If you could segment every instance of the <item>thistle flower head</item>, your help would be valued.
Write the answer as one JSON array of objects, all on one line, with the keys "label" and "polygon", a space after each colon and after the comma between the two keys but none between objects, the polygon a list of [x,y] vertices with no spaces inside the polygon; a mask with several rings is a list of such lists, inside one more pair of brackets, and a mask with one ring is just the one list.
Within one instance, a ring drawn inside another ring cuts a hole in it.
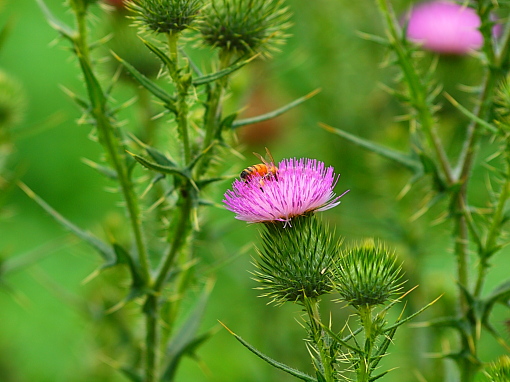
[{"label": "thistle flower head", "polygon": [[395,254],[380,244],[376,244],[370,240],[362,244],[354,246],[344,251],[337,263],[337,273],[335,279],[335,288],[339,293],[342,300],[355,307],[366,306],[374,306],[383,304],[389,301],[389,299],[401,289],[401,266],[397,264],[397,260]]},{"label": "thistle flower head", "polygon": [[305,297],[315,299],[332,291],[332,280],[335,269],[334,262],[339,252],[339,242],[335,241],[329,227],[325,225],[315,216],[299,216],[291,227],[284,227],[284,223],[279,222],[264,224],[261,229],[262,247],[257,250],[259,256],[253,261],[257,269],[254,273],[255,279],[262,285],[256,289],[263,291],[262,296],[270,298],[271,302],[282,304],[286,302],[303,302]]},{"label": "thistle flower head", "polygon": [[219,48],[224,52],[240,56],[259,52],[267,56],[276,49],[276,46],[282,44],[287,36],[286,31],[290,26],[289,19],[290,15],[288,8],[284,6],[284,0],[212,0],[211,5],[205,9],[200,28],[204,42],[208,45]]},{"label": "thistle flower head", "polygon": [[312,159],[284,159],[278,165],[278,170],[276,176],[263,176],[256,173],[246,181],[238,179],[234,181],[232,188],[225,193],[223,201],[227,209],[235,213],[237,219],[252,223],[269,222],[281,222],[290,223],[293,218],[313,212],[327,210],[340,204],[340,199],[347,191],[337,197],[333,190],[339,178],[334,173],[333,167],[326,167],[323,162]]},{"label": "thistle flower head", "polygon": [[450,1],[442,0],[420,3],[412,9],[410,13],[407,28],[407,38],[412,41],[422,45],[424,49],[439,53],[462,55],[481,48],[483,44],[483,36],[479,30],[481,23],[479,16],[474,9]]},{"label": "thistle flower head", "polygon": [[203,5],[203,0],[131,0],[127,2],[127,7],[136,13],[134,18],[141,27],[146,30],[158,33],[164,33],[179,32],[190,27],[197,17],[199,12]]}]

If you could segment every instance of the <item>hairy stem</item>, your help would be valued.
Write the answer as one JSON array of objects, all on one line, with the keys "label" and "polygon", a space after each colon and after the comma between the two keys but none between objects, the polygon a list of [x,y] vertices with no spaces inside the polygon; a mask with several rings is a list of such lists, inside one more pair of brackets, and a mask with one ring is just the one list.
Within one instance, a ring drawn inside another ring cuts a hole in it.
[{"label": "hairy stem", "polygon": [[328,345],[328,336],[322,327],[322,323],[319,311],[319,300],[315,299],[309,299],[305,297],[304,303],[306,311],[308,315],[311,335],[313,342],[316,347],[320,358],[317,366],[319,370],[318,371],[323,375],[326,382],[335,382],[334,373],[333,360],[329,353]]}]

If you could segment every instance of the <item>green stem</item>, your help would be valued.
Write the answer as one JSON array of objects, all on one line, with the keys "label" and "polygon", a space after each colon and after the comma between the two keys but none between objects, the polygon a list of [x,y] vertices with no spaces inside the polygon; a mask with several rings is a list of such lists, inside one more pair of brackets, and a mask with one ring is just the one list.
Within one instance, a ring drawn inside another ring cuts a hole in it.
[{"label": "green stem", "polygon": [[310,331],[315,345],[319,353],[320,363],[317,367],[318,367],[326,382],[335,382],[334,373],[334,368],[332,362],[333,360],[329,353],[328,345],[328,336],[322,328],[322,323],[319,311],[319,300],[315,299],[309,299],[305,297],[304,303],[306,311],[309,317]]},{"label": "green stem", "polygon": [[369,305],[365,305],[357,308],[364,331],[365,340],[364,345],[364,354],[360,357],[360,361],[359,366],[357,370],[357,382],[369,382],[371,375],[371,368],[370,361],[372,354],[374,346],[374,334],[372,333],[373,327],[372,313],[372,309]]},{"label": "green stem", "polygon": [[152,289],[152,293],[147,296],[144,311],[146,315],[146,339],[145,382],[153,382],[157,380],[159,365],[159,356],[158,351],[159,347],[160,329],[158,322],[160,307],[159,298],[170,270],[175,264],[175,260],[178,254],[186,240],[190,224],[191,198],[182,196],[181,199],[181,205],[180,214],[174,234],[172,244],[159,269],[154,283]]},{"label": "green stem", "polygon": [[177,90],[176,114],[176,118],[180,139],[181,137],[184,156],[184,163],[187,164],[191,161],[191,148],[189,139],[188,124],[188,117],[189,109],[187,101],[189,84],[185,77],[190,74],[186,72],[182,75],[179,66],[179,53],[178,46],[179,32],[172,32],[167,33],[169,53],[173,66],[168,68],[170,76],[174,82]]},{"label": "green stem", "polygon": [[[138,254],[140,269],[146,283],[151,283],[150,265],[147,251],[142,232],[142,228],[139,209],[137,200],[124,157],[124,148],[119,136],[106,113],[106,100],[104,97],[104,93],[96,79],[94,83],[87,82],[87,89],[92,106],[91,113],[96,123],[98,133],[101,137],[100,141],[104,148],[116,172],[128,213],[133,233]],[[82,65],[82,69],[89,68],[92,70],[92,66],[90,56],[90,52],[87,41],[86,14],[86,9],[75,7],[75,15],[79,32],[77,37],[74,42],[74,47],[77,55]],[[96,93],[100,93],[99,98]]]}]

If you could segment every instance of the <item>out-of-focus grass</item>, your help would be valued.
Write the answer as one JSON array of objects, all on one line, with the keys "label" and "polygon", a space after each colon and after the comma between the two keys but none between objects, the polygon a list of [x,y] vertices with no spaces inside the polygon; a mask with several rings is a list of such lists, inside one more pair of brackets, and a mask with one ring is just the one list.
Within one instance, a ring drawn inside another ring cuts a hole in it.
[{"label": "out-of-focus grass", "polygon": [[[350,188],[341,205],[323,215],[337,225],[337,232],[349,241],[369,236],[381,237],[397,248],[405,262],[410,287],[420,283],[420,288],[412,294],[411,308],[416,309],[445,291],[449,295],[423,316],[423,320],[440,313],[444,304],[451,304],[455,289],[453,256],[449,256],[449,227],[445,224],[432,227],[430,223],[445,207],[444,202],[417,221],[409,222],[425,187],[421,184],[401,201],[395,198],[407,180],[406,171],[353,146],[317,127],[320,121],[399,148],[406,147],[406,126],[391,119],[403,110],[376,84],[389,83],[396,71],[381,68],[379,63],[386,57],[383,48],[359,38],[355,30],[379,33],[380,27],[372,4],[323,0],[311,2],[292,0],[288,2],[294,12],[292,38],[274,60],[249,68],[234,80],[232,108],[251,97],[240,90],[246,85],[264,82],[263,97],[275,108],[316,88],[323,89],[320,94],[288,115],[277,119],[273,128],[282,130],[278,138],[251,146],[245,142],[246,161],[233,160],[225,165],[234,174],[255,161],[252,150],[262,152],[264,145],[270,146],[275,158],[309,156],[325,161],[342,174],[336,192]],[[0,222],[0,252],[5,257],[13,257],[50,243],[49,256],[6,280],[13,292],[0,291],[0,378],[1,382],[22,381],[126,381],[124,377],[112,371],[108,352],[101,345],[100,326],[78,308],[84,303],[101,301],[103,276],[83,285],[82,281],[100,264],[98,256],[84,245],[68,239],[63,231],[19,190],[11,196],[8,208],[13,214]],[[110,184],[81,162],[82,157],[96,159],[101,155],[98,146],[87,138],[91,127],[75,125],[80,113],[59,88],[61,84],[81,93],[77,66],[65,49],[65,43],[49,44],[57,38],[33,2],[9,0],[5,5],[0,16],[2,23],[11,16],[14,27],[0,55],[0,67],[23,82],[29,98],[29,108],[24,124],[17,129],[15,162],[19,163],[22,179],[61,213],[82,226],[103,236],[102,222],[116,220],[121,212],[114,206],[120,199],[104,190]],[[290,304],[277,308],[256,297],[255,284],[250,278],[250,256],[255,253],[248,243],[257,240],[256,228],[235,220],[230,212],[213,209],[196,246],[204,260],[199,267],[216,275],[216,283],[203,325],[203,331],[217,325],[217,319],[268,354],[295,367],[312,372],[303,341],[304,333],[296,320],[300,315],[299,306]],[[290,377],[269,367],[242,347],[222,328],[199,352],[204,364],[203,370],[193,361],[185,360],[177,378],[182,381],[261,381],[292,381]],[[385,367],[399,367],[390,378],[394,381],[410,381],[415,368],[427,370],[430,360],[407,351],[411,347],[430,352],[439,350],[438,345],[427,344],[427,329],[405,328],[396,338],[392,354],[385,361]],[[459,59],[440,61],[439,71],[454,92],[457,81],[475,82],[472,61]],[[443,136],[451,135],[451,150],[455,153],[455,138],[460,125],[454,118]],[[59,15],[70,21],[59,0],[47,0],[48,5]],[[338,304],[331,304],[339,325],[349,313]],[[505,276],[505,267],[498,267],[488,284],[493,284]],[[227,182],[210,196],[220,203]],[[483,183],[479,179],[480,189],[475,196],[484,201]],[[125,309],[139,309],[134,302]],[[238,253],[247,244],[247,253]]]}]

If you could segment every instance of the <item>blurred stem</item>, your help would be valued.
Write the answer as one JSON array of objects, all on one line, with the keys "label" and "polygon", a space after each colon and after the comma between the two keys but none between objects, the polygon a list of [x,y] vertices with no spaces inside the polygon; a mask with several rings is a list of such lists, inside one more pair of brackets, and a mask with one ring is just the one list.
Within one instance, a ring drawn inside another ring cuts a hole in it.
[{"label": "blurred stem", "polygon": [[371,373],[370,366],[370,360],[372,353],[374,345],[374,339],[372,314],[372,308],[368,305],[358,306],[357,308],[364,331],[365,340],[364,347],[364,354],[360,356],[359,365],[357,371],[357,382],[369,382]]},{"label": "blurred stem", "polygon": [[179,32],[172,31],[167,34],[168,47],[171,61],[174,64],[168,68],[170,75],[176,86],[177,91],[176,114],[176,118],[180,139],[181,137],[184,156],[184,163],[187,164],[191,161],[191,149],[189,140],[188,123],[188,115],[189,109],[187,101],[189,83],[185,77],[190,74],[186,71],[183,76],[182,70],[179,66],[179,59],[178,40],[180,35]]},{"label": "blurred stem", "polygon": [[181,194],[180,214],[176,223],[176,228],[173,235],[173,239],[169,251],[164,258],[152,288],[152,293],[147,296],[144,312],[146,315],[146,347],[145,382],[154,382],[158,380],[159,370],[159,349],[160,327],[158,322],[160,314],[160,307],[159,296],[160,296],[171,269],[175,264],[175,260],[187,238],[190,225],[191,198],[187,195],[184,189]]},{"label": "blurred stem", "polygon": [[435,122],[431,105],[427,101],[428,92],[426,86],[422,81],[421,77],[414,67],[409,56],[408,51],[402,43],[402,33],[400,30],[398,22],[390,5],[388,0],[376,0],[380,10],[384,18],[389,41],[394,50],[397,55],[398,61],[409,88],[411,103],[417,113],[417,120],[419,121],[423,131],[424,131],[441,167],[443,175],[449,185],[453,182],[453,177],[450,163],[435,129]]},{"label": "blurred stem", "polygon": [[[204,151],[209,148],[213,141],[221,132],[221,124],[222,105],[221,101],[225,90],[228,84],[228,80],[229,76],[224,76],[211,85],[211,88],[209,89],[204,118],[204,124],[205,136],[202,147]],[[232,54],[230,52],[221,50],[219,54],[219,71],[223,70],[230,66],[232,58]],[[201,176],[204,174],[212,154],[214,150],[210,150],[204,156],[197,166],[196,175]]]},{"label": "blurred stem", "polygon": [[74,2],[74,7],[75,15],[78,28],[78,35],[74,40],[74,49],[86,78],[87,76],[86,70],[91,70],[88,74],[93,77],[86,82],[87,89],[92,106],[90,112],[96,123],[96,127],[101,139],[100,140],[117,174],[118,179],[125,202],[131,224],[139,259],[139,263],[142,275],[147,284],[151,283],[150,265],[147,251],[143,236],[139,208],[133,185],[130,178],[129,171],[124,160],[125,150],[120,138],[120,134],[115,129],[106,112],[106,99],[103,91],[93,72],[87,38],[86,15],[87,17],[86,8],[79,6]]},{"label": "blurred stem", "polygon": [[304,297],[304,305],[309,318],[309,322],[312,339],[319,353],[320,361],[316,367],[318,367],[319,371],[323,376],[325,382],[335,382],[334,373],[334,369],[332,363],[333,359],[331,358],[327,344],[329,343],[328,338],[328,334],[322,329],[323,325],[321,319],[319,311],[319,300]]}]

